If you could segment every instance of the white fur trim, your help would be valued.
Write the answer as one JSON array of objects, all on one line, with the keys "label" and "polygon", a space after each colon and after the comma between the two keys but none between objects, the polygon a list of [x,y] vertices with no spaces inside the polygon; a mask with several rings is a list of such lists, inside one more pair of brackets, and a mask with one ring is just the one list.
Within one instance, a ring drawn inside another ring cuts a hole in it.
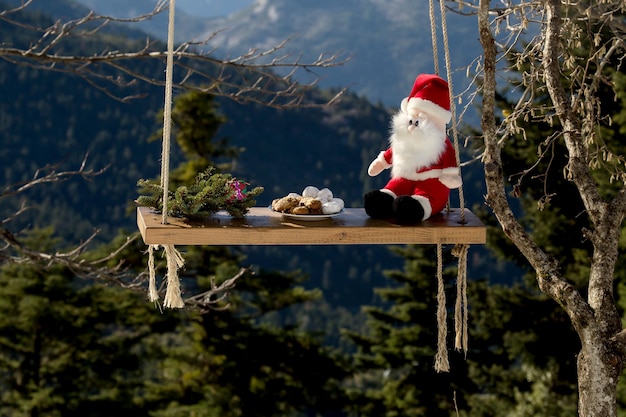
[{"label": "white fur trim", "polygon": [[416,172],[412,174],[407,174],[403,177],[410,180],[419,181],[424,181],[424,180],[440,178],[444,174],[460,175],[460,171],[458,167],[450,167],[452,168],[436,169],[431,169],[426,171],[420,172]]},{"label": "white fur trim", "polygon": [[424,214],[422,220],[426,220],[427,219],[431,216],[432,212],[432,208],[430,202],[426,197],[422,196],[413,195],[412,198],[419,202],[424,210]]},{"label": "white fur trim", "polygon": [[445,168],[442,170],[442,174],[460,175],[460,171],[459,167],[447,167],[449,168]]},{"label": "white fur trim", "polygon": [[393,191],[386,189],[382,188],[384,189],[380,189],[380,191],[393,197],[394,199],[398,197],[397,196]]},{"label": "white fur trim", "polygon": [[407,114],[407,106],[409,98],[408,96],[401,101],[400,108],[400,112],[406,114]]},{"label": "white fur trim", "polygon": [[451,112],[445,109],[431,101],[426,100],[416,97],[410,98],[404,98],[401,103],[401,107],[402,111],[412,116],[416,116],[420,112],[424,112],[446,123],[450,122],[451,118]]}]

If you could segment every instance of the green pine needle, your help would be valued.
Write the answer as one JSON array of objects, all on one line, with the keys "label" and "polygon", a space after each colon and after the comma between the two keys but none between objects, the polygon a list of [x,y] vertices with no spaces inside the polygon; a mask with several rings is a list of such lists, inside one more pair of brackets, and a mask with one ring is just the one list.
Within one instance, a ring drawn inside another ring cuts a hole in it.
[{"label": "green pine needle", "polygon": [[[263,187],[256,187],[248,190],[249,183],[234,178],[229,174],[219,173],[214,167],[210,167],[204,171],[197,174],[193,185],[181,186],[174,191],[168,190],[168,215],[176,217],[184,217],[192,219],[200,219],[208,217],[221,210],[225,211],[230,215],[237,218],[243,218],[256,203],[255,198],[264,191]],[[148,180],[140,179],[137,184],[145,195],[141,195],[136,201],[138,205],[152,208],[159,212],[163,211],[163,187],[159,184]]]}]

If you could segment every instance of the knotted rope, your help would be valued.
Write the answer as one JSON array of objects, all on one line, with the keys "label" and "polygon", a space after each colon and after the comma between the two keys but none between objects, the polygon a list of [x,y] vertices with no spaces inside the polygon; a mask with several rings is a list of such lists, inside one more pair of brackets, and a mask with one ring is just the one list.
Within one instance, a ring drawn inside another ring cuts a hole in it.
[{"label": "knotted rope", "polygon": [[[458,257],[457,290],[455,308],[455,349],[462,350],[467,354],[468,338],[467,273],[467,255],[469,246],[465,244],[457,244],[452,251],[454,256]],[[443,283],[441,245],[437,244],[438,270],[437,274],[438,286],[438,294],[437,298],[438,304],[437,314],[438,326],[438,348],[435,360],[435,369],[439,372],[449,370],[446,344],[447,323],[445,289]],[[445,5],[443,1],[440,1],[440,10],[446,72],[446,76],[448,83],[450,101],[451,121],[451,129],[452,133],[457,165],[461,167],[456,109],[452,76]],[[439,74],[439,62],[436,30],[434,0],[429,0],[429,10],[435,74]],[[465,202],[462,184],[458,190],[459,194],[460,216],[461,223],[465,223]]]},{"label": "knotted rope", "polygon": [[[167,225],[168,209],[170,158],[172,117],[172,107],[174,40],[175,0],[170,0],[169,5],[168,34],[167,44],[166,67],[165,73],[166,77],[165,86],[164,113],[161,167],[161,186],[163,190],[162,205],[162,223]],[[184,308],[181,292],[178,271],[184,264],[184,259],[174,245],[167,244],[163,246],[166,259],[167,269],[166,277],[167,287],[164,304],[168,308]],[[150,301],[157,302],[159,298],[156,286],[156,276],[153,251],[158,249],[160,245],[149,245],[149,256],[148,265],[150,274],[148,291]]]},{"label": "knotted rope", "polygon": [[163,189],[163,200],[162,223],[167,224],[168,201],[169,187],[169,180],[171,137],[171,131],[172,119],[171,115],[172,107],[173,73],[174,40],[175,0],[170,0],[169,7],[168,34],[165,76],[166,75],[165,89],[164,110],[163,135],[162,142],[161,179],[161,186]]}]

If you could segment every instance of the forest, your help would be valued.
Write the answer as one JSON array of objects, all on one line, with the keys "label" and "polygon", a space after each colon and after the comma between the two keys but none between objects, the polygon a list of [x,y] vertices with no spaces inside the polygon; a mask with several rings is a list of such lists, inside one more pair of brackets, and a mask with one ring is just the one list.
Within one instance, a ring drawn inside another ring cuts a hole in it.
[{"label": "forest", "polygon": [[[21,244],[0,246],[0,415],[21,416],[359,416],[571,416],[577,411],[576,357],[580,349],[579,337],[561,306],[537,288],[534,271],[507,239],[483,200],[486,191],[479,161],[466,167],[463,174],[468,205],[488,225],[488,245],[470,248],[469,295],[470,342],[467,354],[450,350],[451,372],[439,373],[432,366],[437,346],[436,248],[417,245],[295,248],[185,247],[181,284],[190,298],[240,274],[235,286],[210,305],[190,302],[184,310],[161,309],[146,298],[146,249],[135,228],[134,213],[138,179],[159,177],[163,87],[138,82],[102,91],[78,75],[34,67],[22,58],[0,55],[0,118],[1,136],[0,231],[7,242],[14,237]],[[174,101],[173,183],[188,181],[198,170],[211,164],[265,189],[256,203],[266,207],[273,199],[311,184],[332,189],[351,207],[361,207],[363,193],[385,179],[367,177],[367,165],[386,143],[391,110],[349,93],[331,107],[276,109],[257,103],[239,103],[212,94],[178,91]],[[590,242],[572,238],[576,230],[589,226],[573,186],[560,176],[541,177],[518,174],[537,159],[537,149],[549,124],[526,123],[523,138],[502,149],[511,189],[525,226],[566,268],[565,273],[582,292],[589,265]],[[18,262],[21,253],[59,253],[90,237],[95,230],[99,232],[80,256],[82,263],[104,258],[108,267],[123,266],[124,274],[138,279],[106,282],[83,274],[72,265],[31,256],[29,262]],[[89,55],[105,49],[131,50],[144,41],[116,28],[65,40],[61,48],[69,55]],[[626,120],[626,77],[622,66],[613,76],[620,94],[603,91],[613,120],[602,136],[616,154],[624,155],[622,141]],[[11,17],[21,25],[0,18],[1,44],[27,49],[33,41],[28,28],[53,24],[46,15],[25,10]],[[21,191],[20,186],[47,172],[74,170],[84,162],[96,175],[78,175]],[[444,254],[447,299],[455,300],[456,263],[449,247]],[[129,62],[136,74],[157,78],[163,75],[163,62]],[[614,278],[616,303],[623,318],[624,260],[620,255]],[[538,172],[563,172],[566,158],[537,161]],[[306,102],[323,103],[338,92],[314,88],[306,93]],[[616,401],[620,415],[626,415],[625,387],[619,382]],[[496,95],[500,110],[514,107],[510,96]],[[538,209],[535,202],[548,195],[550,211]],[[616,184],[601,182],[605,194],[615,193]],[[478,126],[466,126],[465,135],[477,135]],[[481,150],[466,149],[466,160]],[[116,100],[115,95],[135,98]]]}]

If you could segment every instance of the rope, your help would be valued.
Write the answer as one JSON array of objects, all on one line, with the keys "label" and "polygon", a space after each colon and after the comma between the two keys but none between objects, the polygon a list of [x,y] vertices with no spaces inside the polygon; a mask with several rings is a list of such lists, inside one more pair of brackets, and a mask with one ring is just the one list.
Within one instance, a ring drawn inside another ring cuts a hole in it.
[{"label": "rope", "polygon": [[[468,337],[467,276],[467,261],[468,245],[456,245],[452,253],[458,257],[458,266],[457,289],[455,308],[455,349],[462,350],[467,354]],[[449,371],[449,366],[446,343],[447,324],[445,290],[442,269],[442,244],[437,244],[437,257],[438,267],[437,271],[438,289],[437,299],[438,305],[437,311],[438,331],[438,347],[435,362],[436,372]],[[440,9],[445,61],[449,92],[451,117],[452,124],[451,126],[457,166],[461,167],[457,118],[451,67],[446,12],[444,2],[440,1]],[[435,17],[434,0],[429,0],[429,10],[435,74],[439,75],[439,63]],[[460,222],[465,224],[465,200],[462,184],[459,188]],[[449,200],[446,208],[449,210]]]},{"label": "rope", "polygon": [[164,120],[162,146],[161,183],[163,190],[163,200],[162,223],[167,224],[168,201],[169,187],[170,144],[171,134],[171,120],[172,100],[173,78],[174,35],[175,0],[170,0],[169,9],[168,36],[167,46],[165,94],[164,107]]},{"label": "rope", "polygon": [[463,350],[467,355],[468,343],[468,314],[467,291],[467,257],[469,246],[465,244],[460,244],[455,246],[452,253],[458,257],[458,267],[457,290],[455,308],[455,350]]},{"label": "rope", "polygon": [[157,302],[159,298],[158,292],[156,288],[156,273],[154,257],[154,251],[158,249],[159,245],[155,245],[151,244],[148,249],[148,253],[149,257],[148,261],[149,275],[149,291],[148,289],[149,300],[152,302]]},{"label": "rope", "polygon": [[169,245],[164,245],[167,262],[167,288],[164,303],[165,308],[184,308],[184,302],[182,299],[179,280],[178,271],[184,264],[184,260],[181,254],[175,249],[174,245],[168,244]]},{"label": "rope", "polygon": [[[467,328],[468,324],[467,289],[467,259],[468,245],[457,245],[453,251],[458,258],[457,297],[455,307],[455,349],[462,350],[467,354],[468,338],[468,332]],[[450,99],[450,105],[452,116],[452,131],[457,165],[461,168],[456,110],[452,77],[450,51],[449,52],[448,29],[444,1],[440,1],[440,7],[446,68],[446,76],[448,80]],[[461,223],[465,223],[465,201],[462,183],[458,190],[459,194],[460,213]]]},{"label": "rope", "polygon": [[[450,106],[452,125],[453,140],[456,156],[456,162],[460,169],[461,164],[460,155],[457,126],[456,110],[451,68],[451,62],[448,38],[448,31],[445,7],[444,2],[440,0],[440,9],[442,25],[444,52],[446,67],[446,76],[448,81],[450,100]],[[462,183],[459,189],[459,198],[461,222],[465,224],[465,201]]]},{"label": "rope", "polygon": [[[170,0],[169,5],[168,37],[167,48],[164,112],[161,169],[161,185],[163,189],[162,216],[162,223],[167,225],[168,209],[169,181],[172,114],[173,66],[174,50],[174,31],[175,9],[175,0]],[[167,288],[163,305],[168,308],[183,308],[184,304],[181,293],[178,271],[184,264],[184,259],[172,244],[163,245],[167,266],[166,276]],[[154,302],[158,301],[158,293],[156,287],[156,282],[153,251],[160,245],[149,245],[149,299]]]},{"label": "rope", "polygon": [[[184,302],[182,298],[178,274],[178,270],[183,267],[185,262],[183,257],[173,244],[163,245],[167,264],[167,275],[166,273],[167,288],[164,302],[164,306],[168,308],[184,308]],[[156,244],[151,244],[148,249],[149,287],[148,294],[151,302],[158,302],[159,298],[158,292],[156,286],[156,271],[154,257],[154,251],[158,249],[160,245]]]},{"label": "rope", "polygon": [[437,303],[438,301],[437,310],[438,336],[437,353],[435,359],[435,370],[438,372],[449,372],[449,365],[446,340],[447,332],[447,321],[446,302],[445,289],[443,277],[443,271],[442,248],[442,244],[437,244],[437,276],[438,284]]},{"label": "rope", "polygon": [[434,68],[435,74],[439,75],[439,67],[438,48],[436,34],[435,11],[434,4],[434,0],[429,0],[429,12],[431,31],[431,38],[433,53]]}]

